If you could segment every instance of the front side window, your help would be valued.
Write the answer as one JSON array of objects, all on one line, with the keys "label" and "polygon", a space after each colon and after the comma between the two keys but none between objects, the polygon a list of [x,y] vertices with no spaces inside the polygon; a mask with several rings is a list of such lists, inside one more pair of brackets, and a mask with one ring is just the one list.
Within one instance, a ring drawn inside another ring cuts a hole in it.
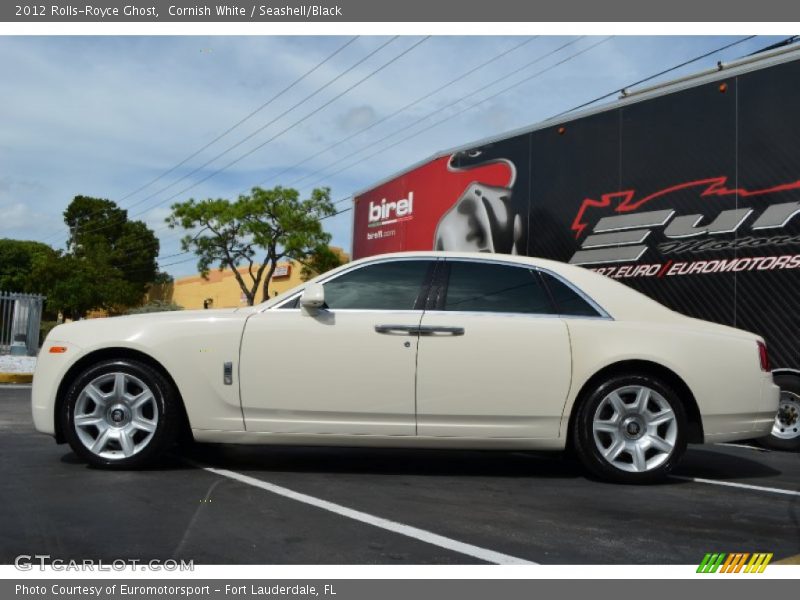
[{"label": "front side window", "polygon": [[450,311],[464,311],[514,313],[554,314],[552,303],[536,272],[530,268],[480,262],[452,261],[450,265],[450,272],[443,309]]},{"label": "front side window", "polygon": [[346,273],[324,284],[325,301],[328,309],[397,310],[414,310],[418,298],[425,290],[426,277],[434,261],[422,260],[397,260],[365,266]]}]

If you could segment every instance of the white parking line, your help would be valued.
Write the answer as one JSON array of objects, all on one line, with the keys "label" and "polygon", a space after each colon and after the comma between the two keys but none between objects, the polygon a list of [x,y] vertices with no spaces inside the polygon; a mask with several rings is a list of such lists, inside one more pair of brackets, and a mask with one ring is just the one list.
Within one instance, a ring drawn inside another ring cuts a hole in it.
[{"label": "white parking line", "polygon": [[738,488],[784,495],[796,496],[800,496],[800,491],[789,490],[741,483],[718,480],[671,475],[670,478],[714,485]]},{"label": "white parking line", "polygon": [[716,443],[715,445],[732,447],[748,449],[757,451],[762,452],[770,452],[770,450],[766,448],[759,447],[745,444],[731,443]]},{"label": "white parking line", "polygon": [[214,474],[228,478],[294,500],[358,521],[396,533],[433,545],[487,562],[495,564],[538,564],[526,560],[462,542],[433,533],[429,531],[406,525],[356,510],[261,480],[229,470],[209,467],[188,461],[194,466]]}]

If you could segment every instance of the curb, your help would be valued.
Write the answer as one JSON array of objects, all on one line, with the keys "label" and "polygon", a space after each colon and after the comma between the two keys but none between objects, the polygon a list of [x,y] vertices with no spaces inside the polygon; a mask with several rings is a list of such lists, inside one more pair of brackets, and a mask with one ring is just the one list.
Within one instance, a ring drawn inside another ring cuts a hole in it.
[{"label": "curb", "polygon": [[33,378],[33,374],[27,373],[0,373],[0,384],[27,384],[32,383]]}]

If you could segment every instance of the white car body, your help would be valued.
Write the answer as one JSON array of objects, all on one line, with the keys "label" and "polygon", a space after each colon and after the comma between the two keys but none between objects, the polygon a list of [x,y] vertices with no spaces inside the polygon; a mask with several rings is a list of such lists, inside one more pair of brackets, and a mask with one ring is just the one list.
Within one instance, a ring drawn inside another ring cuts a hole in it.
[{"label": "white car body", "polygon": [[[203,442],[562,450],[567,443],[570,417],[585,383],[608,366],[629,361],[645,361],[669,370],[690,390],[702,421],[702,431],[689,441],[720,442],[760,437],[771,432],[780,393],[770,374],[759,366],[758,335],[682,316],[617,282],[580,267],[531,258],[481,254],[416,252],[368,258],[348,264],[309,282],[324,284],[347,272],[384,260],[481,261],[539,269],[569,283],[589,298],[603,313],[597,317],[419,310],[321,310],[314,315],[301,308],[279,308],[299,294],[307,284],[257,306],[230,310],[183,311],[81,321],[59,326],[51,331],[41,352],[34,377],[32,403],[35,427],[64,440],[57,428],[57,405],[75,365],[84,365],[112,348],[148,357],[169,374],[180,394],[195,441]],[[380,335],[375,325],[462,327],[465,335]],[[223,382],[223,363],[232,363],[232,386]],[[49,351],[53,345],[67,349],[57,354]]]}]

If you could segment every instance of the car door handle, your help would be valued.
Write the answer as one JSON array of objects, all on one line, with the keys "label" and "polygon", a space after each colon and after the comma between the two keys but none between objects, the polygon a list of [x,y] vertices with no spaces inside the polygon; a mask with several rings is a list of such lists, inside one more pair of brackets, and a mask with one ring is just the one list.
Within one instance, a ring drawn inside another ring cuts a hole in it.
[{"label": "car door handle", "polygon": [[399,333],[409,335],[417,335],[420,329],[418,325],[407,325],[387,324],[382,325],[375,325],[375,332],[383,334],[394,334]]},{"label": "car door handle", "polygon": [[420,326],[419,331],[420,335],[430,335],[445,334],[455,336],[459,336],[464,335],[465,331],[463,327],[439,326]]}]

